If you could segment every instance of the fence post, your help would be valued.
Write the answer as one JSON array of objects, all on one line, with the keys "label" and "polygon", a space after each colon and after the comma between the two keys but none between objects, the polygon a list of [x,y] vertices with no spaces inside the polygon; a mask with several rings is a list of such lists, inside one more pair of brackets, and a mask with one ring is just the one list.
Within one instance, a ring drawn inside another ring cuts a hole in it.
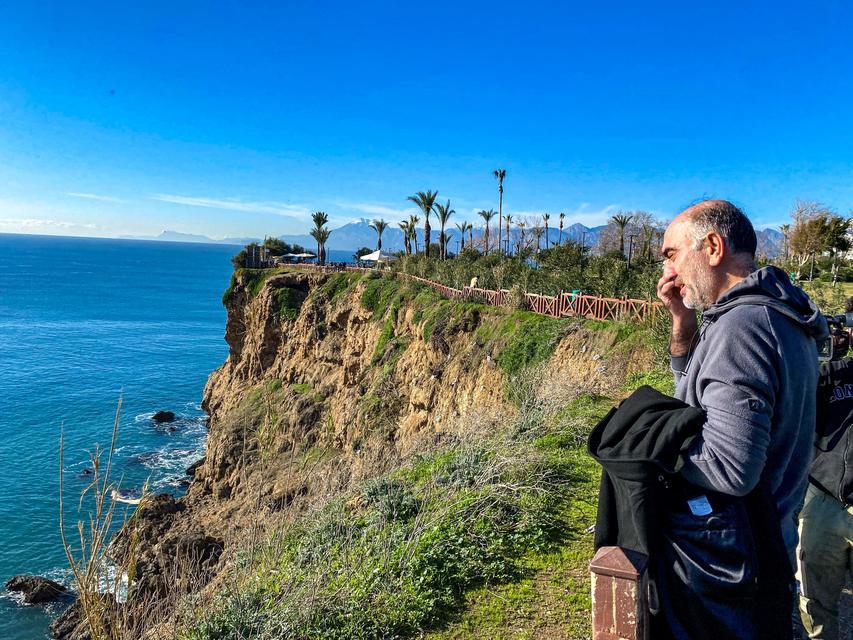
[{"label": "fence post", "polygon": [[647,640],[649,636],[649,620],[647,596],[647,556],[640,553],[618,547],[600,547],[590,564],[592,587],[592,640]]}]

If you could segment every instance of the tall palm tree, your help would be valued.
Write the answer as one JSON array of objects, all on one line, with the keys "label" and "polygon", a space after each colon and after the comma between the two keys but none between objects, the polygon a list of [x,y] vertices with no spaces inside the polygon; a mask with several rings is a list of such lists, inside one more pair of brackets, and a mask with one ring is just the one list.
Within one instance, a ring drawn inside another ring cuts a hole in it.
[{"label": "tall palm tree", "polygon": [[543,214],[544,228],[544,233],[546,249],[550,248],[549,247],[549,226],[550,214],[548,213]]},{"label": "tall palm tree", "polygon": [[498,182],[499,194],[498,230],[499,234],[498,243],[498,251],[501,252],[501,231],[502,209],[503,184],[506,174],[506,169],[497,169],[492,172]]},{"label": "tall palm tree", "polygon": [[491,219],[494,217],[495,213],[492,209],[488,210],[482,210],[477,213],[484,221],[485,226],[484,235],[484,255],[487,255],[489,251],[489,227]]},{"label": "tall palm tree", "polygon": [[311,230],[310,235],[317,241],[318,247],[318,254],[317,256],[319,265],[325,264],[326,258],[326,252],[325,245],[329,238],[332,231],[325,227],[319,227]]},{"label": "tall palm tree", "polygon": [[467,226],[468,224],[466,220],[461,223],[457,223],[456,226],[457,230],[459,230],[461,238],[461,244],[460,253],[464,251],[465,245],[465,233],[467,230]]},{"label": "tall palm tree", "polygon": [[445,236],[445,226],[451,215],[457,212],[451,208],[450,200],[449,199],[445,205],[437,204],[434,207],[440,223],[440,259],[445,260],[447,256],[447,236]]},{"label": "tall palm tree", "polygon": [[382,245],[382,235],[388,226],[388,223],[382,219],[374,219],[370,226],[374,230],[378,233],[377,246],[377,250],[381,251]]},{"label": "tall palm tree", "polygon": [[430,246],[430,241],[431,229],[429,221],[429,215],[434,209],[435,202],[438,192],[429,190],[425,192],[418,192],[413,196],[409,196],[408,200],[414,203],[420,208],[423,213],[425,218],[424,231],[424,250],[426,255],[429,256]]},{"label": "tall palm tree", "polygon": [[624,254],[624,236],[626,227],[633,218],[633,215],[617,214],[611,217],[611,222],[619,228],[620,234],[620,253]]},{"label": "tall palm tree", "polygon": [[409,224],[406,220],[398,223],[398,225],[402,232],[403,233],[404,249],[407,256],[411,255],[411,248],[409,228]]},{"label": "tall palm tree", "polygon": [[467,224],[467,226],[469,234],[469,245],[472,249],[474,247],[473,236],[473,225],[474,224],[469,221]]},{"label": "tall palm tree", "polygon": [[543,227],[536,224],[532,229],[532,234],[536,241],[536,250],[537,254],[541,251],[541,241],[544,231]]},{"label": "tall palm tree", "polygon": [[414,215],[410,215],[408,223],[408,228],[410,235],[410,239],[413,244],[414,248],[414,253],[417,254],[418,252],[417,225],[420,220],[418,216]]},{"label": "tall palm tree", "polygon": [[511,252],[510,247],[510,233],[512,218],[512,214],[507,214],[504,218],[506,225],[506,253],[508,254]]},{"label": "tall palm tree", "polygon": [[[317,211],[312,214],[312,218],[314,225],[314,229],[318,231],[322,230],[324,226],[328,223],[328,215],[322,211]],[[318,262],[323,263],[320,257],[321,251],[321,242],[317,239],[317,254]],[[311,234],[316,240],[317,238],[312,234]]]},{"label": "tall palm tree", "polygon": [[563,229],[565,217],[565,213],[561,212],[560,211],[559,218],[559,239],[558,244],[561,245],[562,243],[562,239]]}]

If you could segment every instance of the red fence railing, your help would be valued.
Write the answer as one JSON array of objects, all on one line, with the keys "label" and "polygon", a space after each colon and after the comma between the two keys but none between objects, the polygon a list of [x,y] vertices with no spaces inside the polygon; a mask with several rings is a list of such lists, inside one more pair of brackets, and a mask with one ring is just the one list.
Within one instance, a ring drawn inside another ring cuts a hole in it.
[{"label": "red fence railing", "polygon": [[[568,317],[580,317],[599,320],[642,321],[660,312],[662,307],[660,302],[627,298],[614,298],[562,292],[557,296],[529,293],[524,294],[529,309],[533,312],[555,318]],[[396,275],[428,286],[443,296],[454,299],[469,299],[478,300],[493,306],[504,306],[510,294],[509,290],[495,290],[472,287],[458,289],[430,280],[401,272],[394,272]],[[314,272],[331,273],[344,271],[361,272],[371,271],[371,269],[349,265],[289,265],[289,268],[303,269]]]}]

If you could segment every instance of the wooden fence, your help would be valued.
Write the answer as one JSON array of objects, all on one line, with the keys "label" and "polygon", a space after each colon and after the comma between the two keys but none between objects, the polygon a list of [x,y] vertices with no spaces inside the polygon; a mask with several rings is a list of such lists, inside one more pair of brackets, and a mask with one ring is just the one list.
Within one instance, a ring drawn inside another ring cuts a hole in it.
[{"label": "wooden fence", "polygon": [[[556,296],[528,293],[524,294],[529,309],[533,312],[555,318],[573,317],[601,320],[642,321],[660,312],[663,307],[660,302],[627,298],[614,298],[562,292]],[[510,290],[495,290],[472,287],[465,287],[458,289],[440,283],[401,272],[392,272],[397,276],[426,285],[447,298],[478,301],[494,306],[504,306],[510,295]],[[348,265],[289,265],[289,268],[303,269],[311,272],[330,273],[346,271],[355,272],[367,272],[373,269]]]}]

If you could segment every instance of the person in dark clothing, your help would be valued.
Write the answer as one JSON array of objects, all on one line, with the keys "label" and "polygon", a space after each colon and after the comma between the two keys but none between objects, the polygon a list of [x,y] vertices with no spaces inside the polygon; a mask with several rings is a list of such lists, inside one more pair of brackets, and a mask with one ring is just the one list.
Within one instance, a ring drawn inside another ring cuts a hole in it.
[{"label": "person in dark clothing", "polygon": [[[815,402],[818,372],[816,340],[827,336],[825,319],[803,291],[792,285],[786,273],[774,267],[755,268],[756,233],[747,217],[729,201],[709,200],[690,207],[673,220],[666,230],[661,251],[665,270],[658,284],[658,295],[672,316],[671,364],[676,380],[676,398],[706,412],[699,436],[692,442],[679,476],[693,487],[730,499],[753,496],[756,489],[765,492],[774,508],[770,531],[779,530],[787,557],[791,588],[796,560],[797,528],[796,515],[805,492],[815,426]],[[755,529],[749,537],[734,531],[732,541],[746,555],[757,538]],[[727,581],[711,581],[702,587],[708,601],[727,591]],[[689,638],[678,630],[677,609],[662,608],[675,638]],[[757,626],[734,636],[744,640],[766,636],[766,630]],[[677,517],[666,528],[673,533],[672,548],[679,549]],[[736,589],[729,600],[733,617],[738,615],[737,600],[745,595]],[[706,494],[696,509],[700,513],[716,508]],[[705,561],[709,567],[721,559],[711,544]],[[727,533],[707,535],[696,529],[696,545]],[[687,561],[676,552],[669,561],[676,563]],[[701,327],[695,312],[701,312]]]},{"label": "person in dark clothing", "polygon": [[595,547],[616,546],[647,555],[650,560],[650,582],[653,637],[657,640],[680,638],[722,640],[749,638],[780,640],[791,637],[790,613],[791,595],[788,587],[793,573],[789,564],[778,560],[786,555],[775,507],[765,485],[758,485],[747,497],[734,497],[693,486],[679,476],[707,418],[704,411],[643,386],[615,408],[593,429],[588,442],[589,452],[603,467],[595,531]]},{"label": "person in dark clothing", "polygon": [[[801,620],[810,638],[825,640],[839,639],[838,602],[845,580],[851,569],[851,554],[853,550],[853,419],[853,359],[845,357],[849,346],[849,336],[845,334],[834,340],[833,360],[821,366],[817,399],[817,435],[814,460],[810,468],[809,485],[800,518],[797,577],[800,587],[799,607]],[[847,302],[847,312],[853,312],[853,297]]]}]

